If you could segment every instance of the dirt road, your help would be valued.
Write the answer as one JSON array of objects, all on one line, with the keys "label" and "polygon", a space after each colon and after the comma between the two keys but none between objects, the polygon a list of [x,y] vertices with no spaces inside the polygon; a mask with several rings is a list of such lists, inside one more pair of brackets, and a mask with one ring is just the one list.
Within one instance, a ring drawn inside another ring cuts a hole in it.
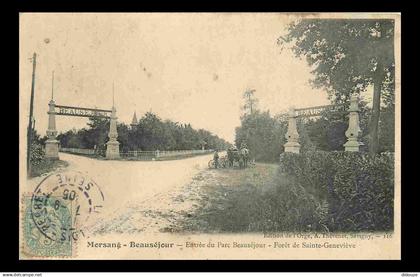
[{"label": "dirt road", "polygon": [[[211,232],[241,230],[246,230],[249,224],[245,219],[250,216],[245,214],[250,204],[261,189],[269,187],[277,167],[276,165],[259,165],[245,170],[233,169],[208,170],[208,161],[212,159],[212,155],[201,156],[178,160],[164,161],[115,161],[99,160],[70,154],[60,153],[60,158],[68,163],[66,170],[74,170],[84,173],[95,181],[102,191],[105,198],[104,206],[99,214],[95,214],[91,221],[85,224],[83,229],[95,235],[116,233],[163,232]],[[44,177],[30,179],[30,187],[34,188]]]},{"label": "dirt road", "polygon": [[[118,161],[98,160],[72,154],[60,153],[60,159],[68,162],[69,164],[66,170],[74,170],[82,172],[93,179],[100,187],[105,197],[105,205],[94,224],[108,222],[112,230],[114,225],[109,222],[119,217],[129,215],[132,208],[146,202],[150,209],[161,207],[170,205],[171,200],[171,196],[184,186],[192,181],[193,177],[201,171],[207,168],[208,161],[212,158],[212,154],[177,160],[163,161]],[[29,187],[33,189],[44,177],[40,177],[31,179]],[[118,228],[124,228],[124,226],[118,226]]]},{"label": "dirt road", "polygon": [[110,216],[92,228],[93,233],[97,234],[153,232],[190,233],[238,232],[247,231],[256,219],[248,213],[252,210],[258,219],[259,218],[261,203],[255,203],[262,199],[261,195],[270,194],[270,190],[273,186],[273,177],[277,170],[277,165],[260,164],[244,170],[237,168],[214,170],[204,169],[199,171],[189,182],[179,186],[174,186],[147,199],[127,205],[125,209]]}]

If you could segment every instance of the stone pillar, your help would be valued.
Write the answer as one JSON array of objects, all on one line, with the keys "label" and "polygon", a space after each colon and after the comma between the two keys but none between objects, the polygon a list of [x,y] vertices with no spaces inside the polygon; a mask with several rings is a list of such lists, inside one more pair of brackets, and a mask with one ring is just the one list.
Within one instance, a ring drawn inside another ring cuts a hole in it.
[{"label": "stone pillar", "polygon": [[117,140],[118,135],[117,130],[117,122],[116,111],[115,107],[112,107],[112,111],[110,121],[110,126],[109,135],[108,133],[109,140],[106,144],[106,159],[119,159],[120,157],[119,148],[119,144],[120,144]]},{"label": "stone pillar", "polygon": [[349,115],[349,126],[345,134],[347,138],[347,142],[344,144],[345,150],[345,151],[354,152],[358,152],[360,146],[364,144],[358,141],[358,140],[361,130],[360,131],[359,120],[359,114],[358,99],[357,95],[352,95],[350,100]]},{"label": "stone pillar", "polygon": [[50,100],[49,105],[49,112],[48,110],[49,118],[47,133],[48,138],[45,143],[45,157],[48,159],[59,159],[59,154],[58,156],[59,148],[58,146],[59,144],[58,140],[56,140],[57,130],[56,132],[55,109],[55,102],[52,100]]},{"label": "stone pillar", "polygon": [[285,148],[285,152],[299,153],[300,151],[299,136],[297,129],[297,122],[296,124],[297,115],[294,108],[292,107],[289,111],[288,130],[286,134],[286,139],[287,141],[284,146]]}]

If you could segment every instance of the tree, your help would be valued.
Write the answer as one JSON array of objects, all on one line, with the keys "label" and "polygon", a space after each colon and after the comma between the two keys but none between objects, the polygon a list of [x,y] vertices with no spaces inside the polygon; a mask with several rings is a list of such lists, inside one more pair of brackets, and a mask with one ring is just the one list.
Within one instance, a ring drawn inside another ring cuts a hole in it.
[{"label": "tree", "polygon": [[88,148],[92,148],[96,145],[97,149],[100,149],[105,150],[105,144],[108,140],[109,126],[110,124],[109,119],[92,117],[88,119],[90,120],[89,121],[87,125],[91,128],[86,130],[86,134],[83,136],[82,134],[83,139],[81,140],[85,141],[85,147]]},{"label": "tree", "polygon": [[290,43],[294,44],[292,49],[297,57],[305,56],[308,62],[313,68],[314,79],[310,81],[314,86],[326,88],[332,101],[339,103],[347,102],[351,94],[365,91],[368,86],[373,85],[374,91],[371,116],[369,126],[369,153],[378,153],[379,147],[378,129],[379,125],[381,100],[382,94],[394,95],[394,71],[395,67],[394,54],[394,21],[387,19],[366,19],[360,20],[326,19],[305,19],[292,23],[289,27],[287,35],[279,39],[279,44]]},{"label": "tree", "polygon": [[282,146],[285,142],[285,134],[287,130],[287,126],[285,122],[280,121],[275,118],[271,117],[268,111],[262,112],[257,110],[250,114],[244,115],[241,119],[241,126],[236,128],[235,139],[235,145],[239,148],[242,142],[246,142],[247,146],[250,151],[250,155],[258,161],[274,162],[278,160],[279,156],[283,150]]},{"label": "tree", "polygon": [[242,107],[243,111],[244,109],[244,114],[248,114],[249,115],[254,113],[257,109],[258,100],[255,96],[254,94],[255,90],[254,90],[249,89],[244,92],[243,97],[245,101],[245,103]]},{"label": "tree", "polygon": [[389,104],[383,108],[382,112],[381,112],[379,128],[380,146],[380,150],[386,152],[384,151],[394,152],[395,150],[395,119],[394,121],[395,115],[395,105],[393,104]]}]

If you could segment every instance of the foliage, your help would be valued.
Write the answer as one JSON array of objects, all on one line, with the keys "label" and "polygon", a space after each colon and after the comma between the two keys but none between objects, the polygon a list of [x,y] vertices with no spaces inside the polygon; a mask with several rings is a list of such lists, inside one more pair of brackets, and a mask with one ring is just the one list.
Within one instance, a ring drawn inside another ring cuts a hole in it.
[{"label": "foliage", "polygon": [[[281,155],[280,164],[280,173],[294,180],[294,186],[301,186],[317,200],[319,205],[326,203],[328,207],[328,216],[323,219],[325,227],[330,231],[384,231],[393,229],[394,169],[394,155],[385,153],[371,156],[362,153],[338,152],[324,152],[318,151],[301,154],[285,153]],[[308,198],[304,194],[302,197]]]},{"label": "foliage", "polygon": [[[236,128],[236,135],[235,142],[238,147],[244,140],[250,150],[250,155],[258,161],[273,162],[277,162],[280,155],[284,150],[284,145],[286,142],[285,135],[287,131],[287,121],[281,120],[276,116],[271,117],[269,112],[261,112],[257,110],[252,115],[244,115],[241,120],[241,126]],[[337,119],[335,114],[326,114],[317,119],[307,120],[298,120],[297,128],[300,138],[301,152],[313,151],[317,149],[327,151],[344,150],[343,145],[346,141],[345,132],[347,128],[347,120]]]},{"label": "foliage", "polygon": [[68,162],[60,160],[43,159],[39,161],[39,163],[32,165],[30,175],[30,177],[36,177],[53,171],[59,168],[67,167],[68,166]]},{"label": "foliage", "polygon": [[90,128],[83,128],[79,130],[72,129],[64,133],[60,133],[57,137],[62,147],[75,148],[88,148],[92,149],[96,146],[97,150],[103,150],[107,148],[105,144],[108,138],[107,137],[109,130],[109,121],[105,119],[101,118],[95,118],[91,117],[93,118],[89,118],[88,127]]},{"label": "foliage", "polygon": [[328,215],[328,206],[326,201],[320,201],[310,193],[309,193],[305,187],[293,181],[293,179],[289,179],[284,175],[279,175],[275,178],[277,185],[270,190],[262,193],[259,205],[262,211],[261,215],[250,222],[249,229],[253,231],[274,232],[280,232],[319,231],[327,231],[326,223]]},{"label": "foliage", "polygon": [[393,104],[388,105],[382,110],[379,125],[379,136],[380,152],[395,152],[395,135],[394,137],[395,131],[395,105]]},{"label": "foliage", "polygon": [[280,165],[259,163],[254,167],[243,171],[219,172],[215,174],[201,173],[187,189],[188,195],[183,196],[182,201],[199,200],[198,207],[185,217],[181,225],[181,231],[226,233],[225,232],[354,232],[389,231],[393,230],[393,182],[393,154],[383,154],[372,157],[366,154],[343,152],[309,151],[303,154],[285,153],[281,155]]},{"label": "foliage", "polygon": [[[311,150],[316,149],[327,151],[340,151],[344,150],[343,144],[346,142],[345,132],[347,128],[347,125],[345,121],[339,120],[330,119],[327,117],[322,117],[316,120],[308,120],[306,123],[299,126],[301,131],[300,133],[301,135],[302,131],[306,132],[308,137],[314,146]],[[301,151],[305,151],[305,147],[303,147]]]},{"label": "foliage", "polygon": [[43,159],[45,154],[43,148],[43,143],[45,139],[40,137],[40,135],[35,131],[37,130],[32,130],[31,139],[31,143],[30,160],[31,166],[35,166],[39,164],[42,160]]},{"label": "foliage", "polygon": [[333,168],[333,163],[329,157],[331,153],[322,151],[309,151],[303,154],[283,153],[280,157],[280,172],[297,179],[296,182],[304,186],[310,193],[315,194],[319,198],[326,198],[329,186],[332,186],[332,176],[334,176]]},{"label": "foliage", "polygon": [[[174,150],[201,149],[202,145],[207,149],[223,149],[227,148],[228,143],[222,139],[208,131],[201,129],[197,130],[192,128],[191,124],[181,124],[167,120],[163,121],[155,114],[148,112],[141,118],[136,126],[132,127],[122,123],[117,124],[118,140],[122,151],[141,150],[145,151],[164,150]],[[108,139],[109,125],[109,121],[105,119],[90,118],[89,128],[84,128],[78,131],[72,130],[59,134],[58,137],[62,147],[77,148],[87,148],[92,149],[96,146],[98,150],[104,150]]]},{"label": "foliage", "polygon": [[331,99],[338,103],[348,103],[351,94],[363,92],[370,85],[374,85],[374,92],[372,114],[370,119],[369,134],[370,140],[369,147],[372,154],[378,152],[378,129],[380,113],[381,94],[386,98],[392,98],[394,93],[394,72],[395,68],[394,53],[394,21],[387,19],[364,20],[324,19],[304,19],[292,23],[289,27],[287,35],[279,39],[279,44],[292,43],[294,52],[298,57],[304,56],[313,69],[314,79],[311,80],[314,87],[322,87],[327,90]]},{"label": "foliage", "polygon": [[386,19],[369,20],[317,19],[305,19],[291,24],[287,35],[278,40],[281,45],[285,42],[294,44],[292,49],[297,56],[304,56],[309,64],[313,67],[314,78],[312,82],[314,86],[326,88],[333,99],[338,102],[348,101],[351,94],[363,92],[373,81],[373,77],[379,64],[388,73],[383,80],[387,92],[393,94],[394,75],[392,74],[395,66],[393,49],[394,27],[394,21]]},{"label": "foliage", "polygon": [[45,157],[44,145],[47,138],[46,136],[42,137],[33,129],[32,138],[31,149],[30,162],[31,166],[30,167],[29,177],[36,177],[41,175],[52,171],[59,167],[64,167],[68,165],[68,163],[64,161],[47,159]]},{"label": "foliage", "polygon": [[256,98],[254,94],[255,90],[254,90],[249,89],[245,91],[243,95],[243,99],[245,100],[245,104],[242,107],[243,112],[244,110],[244,115],[250,115],[254,113],[254,112],[258,110],[258,104],[259,100]]},{"label": "foliage", "polygon": [[246,142],[247,146],[250,151],[250,156],[258,161],[271,161],[269,162],[277,161],[280,154],[283,151],[282,146],[285,142],[286,126],[284,122],[279,122],[270,116],[269,112],[261,112],[257,110],[252,113],[253,114],[245,115],[241,118],[241,126],[236,128],[235,143],[239,149],[242,142]]},{"label": "foliage", "polygon": [[[328,214],[328,206],[325,201],[319,201],[301,185],[297,185],[292,179],[278,174],[278,166],[274,164],[264,164],[258,163],[255,167],[242,171],[235,171],[230,174],[214,174],[196,180],[199,184],[188,189],[190,197],[194,199],[201,199],[201,203],[191,216],[186,218],[182,224],[181,231],[197,231],[201,233],[210,232],[249,232],[261,232],[310,231],[314,230],[325,231],[325,224]],[[195,186],[200,189],[194,189]]]},{"label": "foliage", "polygon": [[[271,116],[268,111],[264,112],[256,110],[251,114],[246,114],[241,117],[241,125],[236,130],[235,144],[239,147],[242,142],[246,142],[252,157],[258,161],[273,162],[277,162],[280,155],[284,150],[285,139],[285,135],[287,131],[287,122],[279,116]],[[344,145],[347,140],[345,133],[348,127],[348,113],[339,109],[338,111],[326,111],[322,113],[320,117],[307,119],[298,119],[297,123],[297,127],[300,138],[301,152],[318,150],[327,151],[344,151]],[[394,105],[391,103],[383,109],[380,118],[380,127],[379,137],[381,144],[380,152],[394,152]],[[361,148],[361,152],[367,152],[367,148],[369,144],[368,133],[368,127],[371,110],[365,101],[359,101],[359,107],[360,111],[359,116],[359,120],[361,131],[360,141],[364,144]]]},{"label": "foliage", "polygon": [[43,148],[41,144],[36,141],[32,141],[31,148],[30,160],[31,166],[35,166],[39,164],[43,159],[45,154]]}]

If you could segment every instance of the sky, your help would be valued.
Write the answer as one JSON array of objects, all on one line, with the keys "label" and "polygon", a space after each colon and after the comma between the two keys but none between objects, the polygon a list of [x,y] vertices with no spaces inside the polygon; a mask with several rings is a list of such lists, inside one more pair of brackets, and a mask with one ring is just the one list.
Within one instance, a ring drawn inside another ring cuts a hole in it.
[{"label": "sky", "polygon": [[[312,76],[306,61],[295,57],[289,48],[282,50],[277,44],[277,38],[285,34],[287,25],[293,18],[284,14],[267,13],[263,14],[225,14],[163,14],[159,13],[147,14],[85,14],[20,14],[20,103],[21,131],[25,131],[28,122],[32,67],[30,59],[35,51],[37,55],[35,87],[34,112],[37,132],[44,136],[48,125],[48,103],[51,97],[52,75],[54,70],[54,99],[56,104],[80,107],[110,109],[112,105],[112,89],[114,85],[115,105],[119,122],[130,123],[135,111],[138,119],[150,110],[163,119],[169,119],[182,123],[191,123],[192,127],[206,129],[230,142],[234,142],[235,128],[240,125],[241,106],[243,102],[242,95],[246,89],[255,89],[255,95],[259,100],[259,108],[274,114],[286,111],[291,106],[298,108],[328,104],[326,91],[312,88],[309,83]],[[87,118],[56,116],[56,125],[59,132],[86,127]]]}]

